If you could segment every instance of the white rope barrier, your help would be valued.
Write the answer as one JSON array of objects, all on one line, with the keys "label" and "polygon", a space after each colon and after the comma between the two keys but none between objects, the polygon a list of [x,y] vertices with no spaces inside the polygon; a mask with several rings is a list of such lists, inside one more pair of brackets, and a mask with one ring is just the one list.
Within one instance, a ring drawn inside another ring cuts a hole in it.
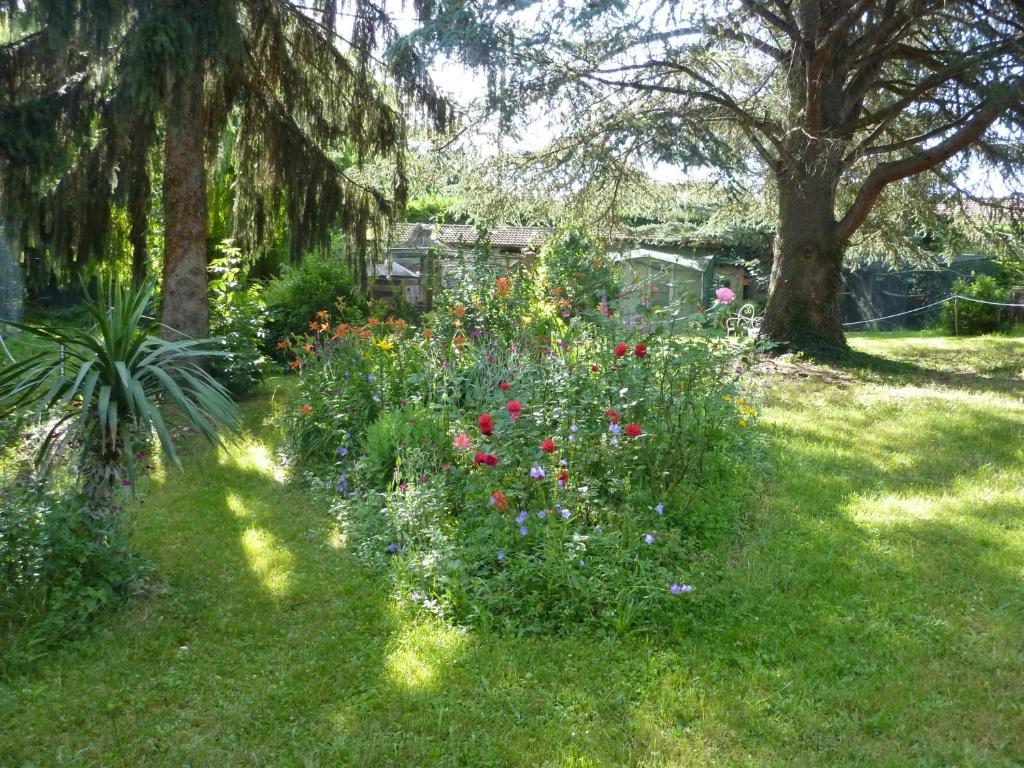
[{"label": "white rope barrier", "polygon": [[1024,304],[994,302],[977,299],[956,294],[947,297],[923,306],[907,311],[872,319],[843,323],[843,327],[874,323],[921,312],[939,305],[956,300],[988,305],[1024,309]]}]

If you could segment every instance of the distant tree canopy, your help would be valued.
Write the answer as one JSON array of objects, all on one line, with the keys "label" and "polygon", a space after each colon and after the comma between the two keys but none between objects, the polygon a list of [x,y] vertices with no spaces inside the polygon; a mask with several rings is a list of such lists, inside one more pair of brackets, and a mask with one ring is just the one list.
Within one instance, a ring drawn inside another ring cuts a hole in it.
[{"label": "distant tree canopy", "polygon": [[496,0],[448,7],[446,21],[426,26],[420,33],[441,50],[458,52],[464,62],[490,71],[490,105],[507,119],[532,103],[557,111],[567,130],[544,155],[545,161],[570,169],[570,178],[605,179],[605,187],[619,185],[644,162],[721,168],[734,178],[768,177],[777,211],[774,266],[764,331],[774,339],[802,347],[840,347],[845,344],[837,300],[844,249],[872,213],[887,187],[901,186],[931,194],[955,181],[970,162],[987,165],[1019,179],[1024,157],[1024,5],[1010,0],[655,0],[624,3],[619,0],[596,0],[583,4],[552,0],[509,4]]},{"label": "distant tree canopy", "polygon": [[[285,224],[292,253],[328,245],[332,229],[340,226],[348,235],[359,276],[369,241],[404,205],[407,194],[405,158],[408,116],[418,111],[432,128],[444,128],[453,116],[448,102],[436,93],[425,66],[412,47],[404,44],[384,7],[368,0],[323,0],[314,6],[288,0],[0,0],[11,34],[0,47],[0,214],[28,254],[33,270],[72,270],[105,254],[115,205],[127,210],[137,271],[143,268],[155,165],[159,170],[165,239],[163,313],[166,324],[192,336],[206,329],[207,165],[220,149],[227,120],[232,116],[234,235],[243,244],[259,243]],[[372,186],[353,169],[368,157],[387,158],[392,172],[386,186]],[[416,1],[415,10],[426,17],[432,4]]]}]

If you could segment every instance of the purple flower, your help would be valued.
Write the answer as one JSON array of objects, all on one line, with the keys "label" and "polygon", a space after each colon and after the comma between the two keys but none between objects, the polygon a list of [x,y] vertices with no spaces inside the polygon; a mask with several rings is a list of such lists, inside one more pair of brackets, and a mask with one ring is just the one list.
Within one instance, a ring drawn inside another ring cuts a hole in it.
[{"label": "purple flower", "polygon": [[338,493],[343,494],[347,493],[349,488],[349,480],[346,474],[342,474],[336,482],[335,489]]},{"label": "purple flower", "polygon": [[568,467],[568,460],[564,458],[563,458],[561,459],[560,460],[560,465],[564,467]]},{"label": "purple flower", "polygon": [[651,545],[655,542],[655,535],[652,533],[648,533],[644,536],[644,540],[646,544]]},{"label": "purple flower", "polygon": [[336,449],[336,455],[340,457],[348,456],[349,452],[349,448],[343,446]]},{"label": "purple flower", "polygon": [[532,466],[530,472],[530,476],[534,479],[541,480],[545,478],[546,474],[543,468],[539,466]]},{"label": "purple flower", "polygon": [[385,550],[390,554],[394,554],[398,552],[400,548],[398,544],[392,541]]},{"label": "purple flower", "polygon": [[367,374],[367,380],[369,383],[373,383],[377,380],[376,379],[375,375],[371,374]]},{"label": "purple flower", "polygon": [[524,510],[519,513],[519,514],[515,519],[515,523],[522,525],[528,518],[528,512]]},{"label": "purple flower", "polygon": [[528,533],[528,529],[526,525],[521,525],[519,529],[522,536],[526,537]]},{"label": "purple flower", "polygon": [[672,584],[670,588],[670,592],[675,595],[693,592],[694,588],[692,585],[686,584],[681,585],[679,584]]},{"label": "purple flower", "polygon": [[504,561],[505,557],[505,552],[502,550],[498,550],[497,555],[497,560],[500,562]]},{"label": "purple flower", "polygon": [[421,596],[417,591],[413,591],[410,596],[411,600],[414,602],[418,602],[421,600]]},{"label": "purple flower", "polygon": [[539,519],[543,519],[546,517],[547,511],[543,509],[537,513],[537,515]]},{"label": "purple flower", "polygon": [[658,515],[663,515],[664,509],[663,504],[659,502],[655,508],[655,512],[656,511]]},{"label": "purple flower", "polygon": [[570,427],[570,432],[574,433],[578,432],[578,427],[574,422]]},{"label": "purple flower", "polygon": [[611,422],[608,427],[608,431],[612,433],[613,435],[617,435],[621,434],[621,426],[615,422]]},{"label": "purple flower", "polygon": [[561,511],[561,515],[564,520],[569,520],[571,515],[571,511],[568,509],[562,509]]},{"label": "purple flower", "polygon": [[611,445],[616,446],[617,446],[619,442],[618,437],[613,435],[610,441]]}]

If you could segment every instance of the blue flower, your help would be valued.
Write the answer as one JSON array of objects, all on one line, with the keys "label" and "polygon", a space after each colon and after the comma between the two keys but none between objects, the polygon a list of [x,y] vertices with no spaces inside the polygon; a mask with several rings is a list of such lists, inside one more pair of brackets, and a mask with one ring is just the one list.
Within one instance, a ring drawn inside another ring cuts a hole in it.
[{"label": "blue flower", "polygon": [[349,448],[343,446],[336,449],[336,455],[340,457],[348,456],[349,452]]},{"label": "blue flower", "polygon": [[543,519],[546,517],[547,511],[542,509],[537,514],[537,515],[539,519]]},{"label": "blue flower", "polygon": [[670,592],[675,595],[693,592],[694,588],[692,585],[686,584],[681,585],[679,584],[672,584],[670,588]]},{"label": "blue flower", "polygon": [[575,433],[578,431],[578,427],[574,422],[570,427],[570,432]]},{"label": "blue flower", "polygon": [[525,537],[528,533],[528,529],[526,525],[521,525],[519,530],[520,530],[521,535]]},{"label": "blue flower", "polygon": [[561,510],[561,515],[564,520],[569,520],[571,515],[571,511],[568,509],[565,509]]},{"label": "blue flower", "polygon": [[655,542],[655,535],[652,533],[648,533],[644,536],[644,540],[646,544],[651,545]]},{"label": "blue flower", "polygon": [[613,435],[610,441],[611,445],[615,446],[618,445],[618,437]]},{"label": "blue flower", "polygon": [[498,550],[497,555],[497,560],[500,562],[504,561],[505,557],[505,552],[502,550]]},{"label": "blue flower", "polygon": [[398,544],[392,541],[385,550],[390,554],[394,554],[398,552],[400,548]]},{"label": "blue flower", "polygon": [[621,434],[621,426],[615,422],[611,422],[608,427],[608,431],[612,433],[613,435],[617,435]]},{"label": "blue flower", "polygon": [[367,374],[367,381],[371,383],[373,383],[377,380],[374,374]]},{"label": "blue flower", "polygon": [[335,489],[338,493],[343,494],[347,493],[349,489],[349,480],[346,474],[342,474],[336,482]]},{"label": "blue flower", "polygon": [[546,475],[545,470],[539,466],[532,466],[530,471],[530,475],[533,479],[542,480]]},{"label": "blue flower", "polygon": [[522,525],[528,518],[528,512],[524,510],[519,513],[519,515],[515,519],[515,523]]},{"label": "blue flower", "polygon": [[585,568],[585,562],[582,558],[580,561],[579,559],[579,567],[583,568],[584,566]]},{"label": "blue flower", "polygon": [[656,507],[655,506],[655,510],[659,515],[663,515],[664,509],[664,507],[662,503],[658,503]]}]

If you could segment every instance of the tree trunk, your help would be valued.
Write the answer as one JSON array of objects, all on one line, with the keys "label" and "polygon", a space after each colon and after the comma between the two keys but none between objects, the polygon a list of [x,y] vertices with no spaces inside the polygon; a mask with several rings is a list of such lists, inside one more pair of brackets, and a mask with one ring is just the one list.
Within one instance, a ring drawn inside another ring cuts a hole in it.
[{"label": "tree trunk", "polygon": [[165,256],[163,270],[162,322],[166,327],[162,333],[169,338],[206,337],[209,327],[207,241],[207,214],[202,73],[197,71],[190,76],[171,83],[167,100],[163,198],[165,225]]},{"label": "tree trunk", "polygon": [[846,343],[838,308],[843,253],[843,248],[836,231],[835,200],[838,177],[825,169],[810,175],[802,174],[799,179],[778,177],[779,216],[769,294],[762,335],[791,349],[825,351],[845,349]]}]

